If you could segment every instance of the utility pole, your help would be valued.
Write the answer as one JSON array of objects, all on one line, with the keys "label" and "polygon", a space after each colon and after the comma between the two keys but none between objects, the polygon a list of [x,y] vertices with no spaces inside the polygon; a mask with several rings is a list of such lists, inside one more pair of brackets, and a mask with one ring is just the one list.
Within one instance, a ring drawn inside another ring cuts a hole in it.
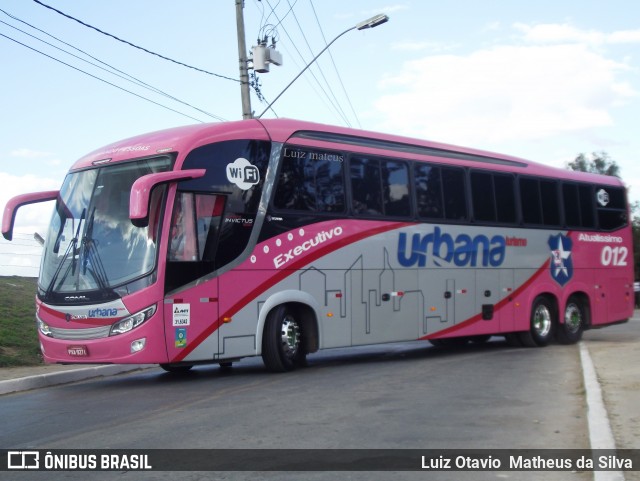
[{"label": "utility pole", "polygon": [[248,63],[245,36],[244,20],[243,15],[244,0],[235,0],[236,10],[237,31],[238,41],[239,67],[240,81],[242,104],[242,119],[251,119],[252,115],[249,84]]}]

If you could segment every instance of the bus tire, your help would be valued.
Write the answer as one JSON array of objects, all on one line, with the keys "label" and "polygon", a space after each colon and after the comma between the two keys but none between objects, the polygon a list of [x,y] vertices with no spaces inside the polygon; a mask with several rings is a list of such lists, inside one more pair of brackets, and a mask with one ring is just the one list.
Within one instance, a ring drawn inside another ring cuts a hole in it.
[{"label": "bus tire", "polygon": [[298,366],[304,365],[306,357],[302,340],[301,324],[293,309],[285,305],[279,305],[268,314],[263,332],[262,347],[262,358],[267,369],[273,372],[285,372],[293,370]]},{"label": "bus tire", "polygon": [[564,322],[558,325],[556,337],[558,341],[563,344],[572,344],[577,343],[581,339],[587,320],[587,313],[584,302],[575,296],[571,296],[568,300],[565,308],[564,317]]},{"label": "bus tire", "polygon": [[160,364],[160,367],[167,372],[171,373],[180,374],[188,372],[193,366],[194,365],[184,364]]},{"label": "bus tire", "polygon": [[532,307],[530,321],[530,330],[519,333],[519,339],[523,346],[528,347],[542,347],[547,345],[553,339],[554,333],[554,327],[555,323],[554,318],[555,309],[551,301],[546,296],[538,296],[534,301]]}]

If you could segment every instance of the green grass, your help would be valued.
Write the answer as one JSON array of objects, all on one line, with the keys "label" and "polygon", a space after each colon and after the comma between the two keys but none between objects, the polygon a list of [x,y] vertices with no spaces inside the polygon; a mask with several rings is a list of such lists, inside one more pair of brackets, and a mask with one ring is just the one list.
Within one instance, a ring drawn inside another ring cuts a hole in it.
[{"label": "green grass", "polygon": [[29,366],[42,364],[42,357],[40,352],[35,321],[35,299],[37,279],[13,276],[8,277],[0,276],[0,367],[19,366]]}]

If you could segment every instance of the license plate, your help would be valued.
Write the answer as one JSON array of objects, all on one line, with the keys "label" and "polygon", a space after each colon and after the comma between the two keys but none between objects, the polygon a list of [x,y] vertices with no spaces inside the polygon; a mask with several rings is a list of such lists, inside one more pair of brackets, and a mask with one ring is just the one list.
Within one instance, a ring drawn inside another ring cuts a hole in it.
[{"label": "license plate", "polygon": [[68,346],[67,349],[68,353],[70,356],[79,357],[85,357],[89,355],[88,352],[87,346],[81,345],[77,345],[75,346]]}]

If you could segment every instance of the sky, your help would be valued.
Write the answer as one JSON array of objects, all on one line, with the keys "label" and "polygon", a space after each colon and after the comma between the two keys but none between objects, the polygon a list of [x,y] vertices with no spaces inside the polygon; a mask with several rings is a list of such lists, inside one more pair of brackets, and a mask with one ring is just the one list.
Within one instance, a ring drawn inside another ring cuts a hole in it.
[{"label": "sky", "polygon": [[[640,138],[638,126],[640,107],[640,2],[616,0],[541,0],[534,2],[506,0],[411,0],[386,3],[369,0],[245,0],[243,11],[247,51],[266,35],[275,41],[284,63],[258,75],[259,89],[267,103],[252,92],[252,108],[257,116],[334,37],[378,13],[388,14],[390,21],[373,29],[349,31],[338,39],[274,104],[263,117],[285,117],[415,137],[508,154],[563,168],[580,153],[605,152],[618,164],[633,201],[640,201]],[[239,77],[235,0],[95,0],[88,2],[69,0],[0,0],[0,186],[0,206],[13,196],[28,192],[58,189],[73,161],[106,144],[138,134],[181,125],[242,119]],[[0,275],[37,276],[41,249],[33,239],[34,231],[44,235],[53,205],[48,203],[22,208],[17,214],[15,242],[0,241]],[[187,67],[126,44],[45,7],[41,3],[116,37],[183,64]]]}]

